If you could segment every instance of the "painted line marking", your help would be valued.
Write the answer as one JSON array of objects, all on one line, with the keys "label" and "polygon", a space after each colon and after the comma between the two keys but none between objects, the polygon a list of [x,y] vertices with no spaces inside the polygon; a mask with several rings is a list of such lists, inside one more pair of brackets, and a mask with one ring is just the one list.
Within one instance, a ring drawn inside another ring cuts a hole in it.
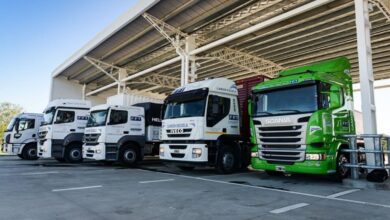
[{"label": "painted line marking", "polygon": [[174,179],[160,179],[162,180],[157,180],[145,181],[141,181],[139,182],[140,184],[151,183],[163,182],[174,181]]},{"label": "painted line marking", "polygon": [[[373,206],[386,208],[390,208],[390,205],[368,202],[356,200],[337,198],[328,197],[326,196],[307,193],[298,192],[294,191],[289,191],[278,189],[264,187],[258,186],[247,185],[236,183],[222,181],[203,178],[183,175],[173,174],[169,173],[159,172],[159,173],[167,175],[181,177],[190,179],[194,179],[204,181],[218,183],[222,184],[238,186],[242,187],[258,189],[283,193],[290,194],[298,195],[316,198],[338,201],[352,203],[356,204]],[[155,173],[159,171],[154,171],[138,169],[147,172],[151,172]]]},{"label": "painted line marking", "polygon": [[60,172],[57,171],[49,171],[45,172],[38,172],[24,173],[19,174],[21,175],[39,175],[52,174],[56,174]]},{"label": "painted line marking", "polygon": [[271,212],[269,213],[278,214],[290,211],[296,209],[304,207],[310,205],[306,203],[300,203],[292,205],[277,209],[270,211]]},{"label": "painted line marking", "polygon": [[75,190],[81,190],[85,189],[98,188],[102,187],[102,185],[98,185],[94,186],[90,186],[80,187],[69,188],[57,189],[53,189],[52,192],[68,191]]},{"label": "painted line marking", "polygon": [[344,191],[337,193],[327,196],[327,198],[335,198],[345,195],[355,192],[360,191],[360,189],[352,189],[350,190]]}]

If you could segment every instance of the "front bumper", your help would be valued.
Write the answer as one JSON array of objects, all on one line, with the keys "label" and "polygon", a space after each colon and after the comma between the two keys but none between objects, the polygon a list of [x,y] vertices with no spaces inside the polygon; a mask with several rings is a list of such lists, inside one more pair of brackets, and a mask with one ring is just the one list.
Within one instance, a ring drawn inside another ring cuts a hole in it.
[{"label": "front bumper", "polygon": [[256,169],[265,170],[276,171],[280,171],[290,173],[316,174],[320,175],[324,175],[331,174],[336,172],[335,167],[335,162],[332,157],[328,157],[326,160],[316,161],[312,161],[306,160],[302,162],[296,162],[292,165],[279,164],[275,163],[270,163],[265,160],[258,158],[252,158],[251,161],[252,168]]},{"label": "front bumper", "polygon": [[[160,144],[160,159],[169,162],[171,161],[174,162],[207,163],[208,161],[208,149],[206,144],[188,144],[184,143],[182,144],[178,143],[172,144],[168,144],[162,143],[164,144]],[[201,149],[202,153],[199,157],[193,157],[193,150],[194,148],[199,149]],[[164,153],[161,152],[163,151]]]},{"label": "front bumper", "polygon": [[22,153],[21,151],[23,148],[23,144],[8,144],[11,146],[7,149],[9,149],[9,152],[7,152],[11,155],[17,155]]},{"label": "front bumper", "polygon": [[106,160],[106,156],[105,158],[106,152],[106,148],[105,143],[98,143],[98,145],[86,145],[84,144],[82,148],[83,154],[83,158],[87,159],[100,160]]},{"label": "front bumper", "polygon": [[51,145],[52,147],[51,141],[52,140],[48,139],[44,141],[42,145],[39,140],[38,143],[38,157],[46,158],[50,158],[52,157],[51,152],[52,152]]}]

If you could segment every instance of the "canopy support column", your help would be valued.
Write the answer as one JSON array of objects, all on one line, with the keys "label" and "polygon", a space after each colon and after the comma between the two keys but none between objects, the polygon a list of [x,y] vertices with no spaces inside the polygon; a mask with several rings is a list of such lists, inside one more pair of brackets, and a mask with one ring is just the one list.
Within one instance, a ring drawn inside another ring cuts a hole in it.
[{"label": "canopy support column", "polygon": [[[370,29],[371,25],[369,19],[369,0],[355,0],[355,13],[356,19],[357,39],[357,43],[359,67],[360,86],[361,90],[362,109],[364,130],[364,134],[377,134],[376,114],[376,110],[374,96],[374,79],[373,72],[372,53],[370,33]],[[373,166],[380,162],[380,153],[375,156],[372,154],[367,154],[367,165],[372,165]],[[369,139],[365,139],[365,146],[366,150],[374,150],[374,145],[373,141]]]}]

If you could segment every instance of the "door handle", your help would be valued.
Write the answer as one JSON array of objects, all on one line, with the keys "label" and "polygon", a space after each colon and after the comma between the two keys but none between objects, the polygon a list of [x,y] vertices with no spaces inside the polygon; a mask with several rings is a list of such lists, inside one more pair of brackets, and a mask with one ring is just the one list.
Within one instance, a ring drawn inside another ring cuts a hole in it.
[{"label": "door handle", "polygon": [[36,134],[32,134],[32,137],[35,138],[36,136]]},{"label": "door handle", "polygon": [[123,131],[123,134],[129,134],[129,131]]},{"label": "door handle", "polygon": [[70,132],[75,132],[75,129],[70,129]]}]

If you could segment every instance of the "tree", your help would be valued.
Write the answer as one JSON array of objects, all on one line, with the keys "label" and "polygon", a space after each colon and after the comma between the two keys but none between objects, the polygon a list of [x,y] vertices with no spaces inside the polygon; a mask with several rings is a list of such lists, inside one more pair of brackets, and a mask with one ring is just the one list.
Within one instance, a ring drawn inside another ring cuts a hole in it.
[{"label": "tree", "polygon": [[2,102],[1,104],[0,102],[0,139],[4,138],[3,137],[3,134],[6,129],[8,124],[12,119],[14,116],[22,112],[23,110],[23,108],[21,106],[14,104],[6,102]]}]

